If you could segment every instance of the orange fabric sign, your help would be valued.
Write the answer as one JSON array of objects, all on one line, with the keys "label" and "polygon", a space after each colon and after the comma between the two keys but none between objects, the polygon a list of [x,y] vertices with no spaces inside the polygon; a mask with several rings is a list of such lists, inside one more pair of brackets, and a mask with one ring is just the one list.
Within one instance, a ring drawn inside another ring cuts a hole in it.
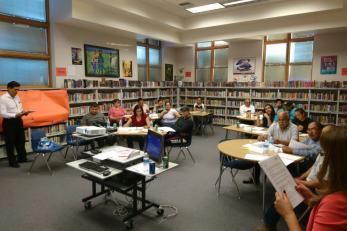
[{"label": "orange fabric sign", "polygon": [[[32,127],[52,125],[67,120],[69,115],[69,104],[68,95],[66,90],[29,90],[27,91],[19,91],[18,94],[21,100],[24,111],[30,110],[35,111],[27,116],[22,117],[25,127]],[[0,132],[2,132],[2,119],[0,116]],[[3,90],[0,94],[1,95],[5,93]]]}]

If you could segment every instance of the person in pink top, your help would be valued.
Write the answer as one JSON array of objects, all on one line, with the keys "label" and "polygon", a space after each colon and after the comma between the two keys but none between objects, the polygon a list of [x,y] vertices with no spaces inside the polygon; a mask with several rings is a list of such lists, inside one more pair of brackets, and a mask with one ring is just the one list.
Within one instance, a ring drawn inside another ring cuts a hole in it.
[{"label": "person in pink top", "polygon": [[[302,194],[308,204],[313,207],[310,216],[306,229],[308,231],[347,231],[347,167],[347,129],[343,127],[334,127],[332,128],[322,134],[320,144],[325,156],[322,166],[318,174],[318,180],[324,185],[319,196],[313,194],[307,187],[302,184],[298,184],[296,190]],[[276,192],[276,197],[275,206],[277,210],[282,216],[286,222],[289,228],[289,231],[296,231],[301,230],[298,220],[295,214],[286,194],[282,192]],[[323,179],[326,174],[328,176],[326,181]]]},{"label": "person in pink top", "polygon": [[122,120],[122,119],[126,113],[126,110],[122,107],[121,106],[120,101],[119,99],[115,99],[113,100],[114,106],[115,107],[111,107],[108,112],[108,117],[110,121],[110,123],[112,126],[115,122],[118,126],[119,125],[119,121]]}]

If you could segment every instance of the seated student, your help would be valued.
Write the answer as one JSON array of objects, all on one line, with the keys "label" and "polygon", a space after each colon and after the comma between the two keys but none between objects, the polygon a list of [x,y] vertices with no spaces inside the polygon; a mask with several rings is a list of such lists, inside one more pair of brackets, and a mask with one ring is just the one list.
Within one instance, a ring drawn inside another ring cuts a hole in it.
[{"label": "seated student", "polygon": [[281,112],[278,117],[278,123],[273,123],[268,130],[268,135],[262,135],[257,138],[260,140],[265,140],[269,138],[270,137],[272,137],[274,144],[281,144],[289,146],[290,140],[298,140],[298,135],[297,126],[289,121],[289,116],[287,112]]},{"label": "seated student", "polygon": [[295,112],[295,119],[296,117],[295,124],[297,125],[299,133],[300,132],[307,133],[308,126],[312,120],[308,117],[307,116],[305,110],[301,108],[297,108]]},{"label": "seated student", "polygon": [[282,149],[284,153],[286,153],[298,155],[303,156],[305,157],[305,161],[307,166],[306,169],[311,166],[316,159],[318,154],[321,150],[320,143],[320,138],[322,129],[322,125],[318,122],[314,121],[309,124],[307,129],[308,133],[308,137],[302,143],[306,145],[308,147],[302,148],[298,147],[294,148],[291,148],[287,146],[283,146]]},{"label": "seated student", "polygon": [[[347,129],[343,127],[336,127],[323,133],[321,137],[321,147],[324,153],[324,158],[321,169],[318,173],[318,180],[323,185],[322,194],[316,196],[305,186],[301,184],[297,185],[296,190],[304,196],[305,200],[313,208],[311,211],[308,223],[306,229],[308,231],[313,231],[330,230],[334,231],[347,229],[347,182],[346,178],[347,172],[347,141]],[[277,211],[284,219],[287,224],[290,231],[294,230],[297,231],[302,230],[289,200],[286,194],[282,192],[276,192],[276,197],[275,206]],[[327,173],[327,180],[323,179]]]},{"label": "seated student", "polygon": [[148,114],[150,111],[149,106],[146,104],[145,104],[143,99],[141,98],[139,98],[137,104],[133,105],[132,109],[134,110],[134,109],[136,105],[140,105],[143,109],[144,113]]},{"label": "seated student", "polygon": [[[321,188],[322,186],[318,179],[318,172],[320,171],[324,158],[323,153],[320,153],[317,157],[312,167],[300,176],[296,178],[295,179],[295,180],[297,184],[301,184],[313,190]],[[277,224],[280,219],[280,215],[276,210],[274,204],[272,206],[268,208],[265,214],[264,219],[264,224],[258,229],[257,230],[259,231],[276,230],[276,228]],[[297,206],[294,210],[296,214],[303,214],[306,209],[307,209],[307,205],[303,202]],[[326,132],[330,129],[334,129],[334,126],[328,126],[324,128],[322,133]],[[327,173],[324,178],[324,180],[327,180]]]},{"label": "seated student", "polygon": [[206,110],[205,106],[202,102],[202,99],[199,97],[198,96],[196,103],[194,103],[193,110],[194,111],[204,111]]},{"label": "seated student", "polygon": [[248,112],[251,112],[249,113],[253,114],[255,113],[255,109],[253,105],[251,105],[251,103],[250,99],[245,99],[244,104],[240,106],[239,112],[240,110],[240,115],[243,116]]},{"label": "seated student", "polygon": [[88,114],[84,115],[81,121],[81,125],[86,126],[106,126],[107,122],[106,118],[105,118],[104,114],[99,112],[99,105],[96,103],[94,103],[90,105],[90,111]]},{"label": "seated student", "polygon": [[164,102],[166,102],[162,99],[160,97],[157,101],[157,102],[154,107],[153,112],[159,114],[166,109],[164,107]]},{"label": "seated student", "polygon": [[283,100],[281,99],[276,99],[275,102],[275,112],[276,114],[280,113],[284,111],[283,104]]},{"label": "seated student", "polygon": [[[90,112],[82,117],[81,124],[83,126],[106,126],[107,122],[106,118],[103,113],[100,113],[99,110],[99,105],[96,103],[94,103],[90,105]],[[105,143],[105,139],[107,138],[100,138],[96,140],[99,148],[103,147]],[[91,146],[93,150],[95,147],[95,143],[93,142],[91,142]]]},{"label": "seated student", "polygon": [[266,104],[263,111],[259,113],[258,114],[257,118],[256,125],[261,127],[265,127],[267,128],[271,126],[274,121],[275,116],[276,116],[273,106],[269,104]]},{"label": "seated student", "polygon": [[289,114],[290,121],[293,123],[297,122],[296,121],[295,115],[296,109],[297,109],[295,104],[294,102],[288,101],[286,104],[286,110]]},{"label": "seated student", "polygon": [[168,102],[166,102],[165,106],[165,110],[159,114],[159,118],[161,119],[161,123],[163,126],[167,126],[172,127],[174,126],[177,120],[180,116],[176,109],[172,108],[171,109],[171,104]]},{"label": "seated student", "polygon": [[122,107],[121,106],[120,101],[119,99],[115,99],[113,100],[114,106],[115,107],[111,107],[108,112],[108,117],[110,121],[111,126],[115,123],[119,126],[120,119],[121,121],[126,113],[126,110]]},{"label": "seated student", "polygon": [[[127,127],[131,126],[134,127],[140,127],[149,128],[150,124],[150,122],[148,116],[144,113],[143,109],[140,105],[136,105],[133,112],[134,113],[133,115],[127,122],[124,126]],[[127,139],[127,144],[129,148],[133,148],[134,147],[133,142],[136,141],[139,143],[140,150],[144,150],[144,148],[145,138],[142,136],[128,136]]]},{"label": "seated student", "polygon": [[[177,120],[173,128],[175,131],[175,133],[171,135],[174,136],[178,135],[177,134],[183,137],[191,135],[193,128],[193,122],[191,117],[190,112],[188,107],[182,107],[180,111],[181,113],[181,115]],[[170,135],[169,137],[171,137]]]}]

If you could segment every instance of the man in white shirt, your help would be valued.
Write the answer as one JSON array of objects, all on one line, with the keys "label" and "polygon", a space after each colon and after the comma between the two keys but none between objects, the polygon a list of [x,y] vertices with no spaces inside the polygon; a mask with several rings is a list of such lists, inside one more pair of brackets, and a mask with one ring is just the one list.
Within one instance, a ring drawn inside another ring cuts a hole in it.
[{"label": "man in white shirt", "polygon": [[249,113],[253,114],[255,113],[255,109],[253,105],[252,106],[249,98],[247,99],[245,99],[245,104],[240,106],[240,115],[243,116],[248,112],[251,112]]},{"label": "man in white shirt", "polygon": [[[19,166],[18,162],[27,162],[26,156],[24,127],[23,125],[22,116],[28,115],[31,111],[23,111],[22,104],[19,97],[18,98],[17,93],[20,87],[19,83],[15,81],[12,81],[7,84],[7,93],[6,93],[0,97],[0,116],[3,117],[3,121],[2,125],[4,133],[5,143],[9,164],[11,167],[18,168]],[[14,153],[14,147],[15,147],[18,155],[17,159]]]}]

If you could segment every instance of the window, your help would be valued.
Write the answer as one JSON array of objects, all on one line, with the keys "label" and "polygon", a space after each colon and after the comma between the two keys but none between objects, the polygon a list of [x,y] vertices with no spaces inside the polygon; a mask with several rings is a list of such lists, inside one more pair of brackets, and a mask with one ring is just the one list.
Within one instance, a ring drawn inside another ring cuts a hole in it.
[{"label": "window", "polygon": [[207,82],[211,81],[220,82],[226,82],[228,74],[228,43],[221,41],[216,41],[212,42],[202,42],[196,44],[196,82]]},{"label": "window", "polygon": [[300,33],[272,35],[266,37],[265,42],[265,48],[264,57],[265,61],[264,72],[264,81],[283,81],[306,80],[311,80],[313,53],[313,44],[314,40],[312,32],[300,32]]},{"label": "window", "polygon": [[17,80],[24,86],[51,86],[50,67],[49,32],[48,11],[48,0],[14,0],[10,1],[4,0],[0,0],[0,68],[3,74],[0,80],[0,85],[6,85],[8,81]]},{"label": "window", "polygon": [[155,40],[151,39],[145,39],[144,41],[138,42],[137,51],[138,73],[138,80],[143,81],[161,81],[161,58],[160,41]]}]

